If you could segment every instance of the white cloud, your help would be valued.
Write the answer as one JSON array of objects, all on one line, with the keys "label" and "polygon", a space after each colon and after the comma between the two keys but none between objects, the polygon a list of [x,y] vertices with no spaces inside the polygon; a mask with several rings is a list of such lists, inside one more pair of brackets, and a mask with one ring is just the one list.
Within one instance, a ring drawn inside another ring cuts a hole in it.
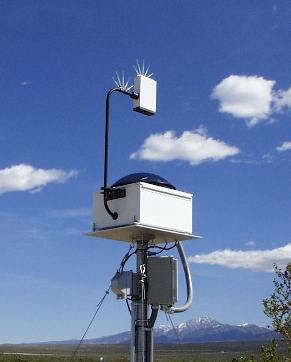
[{"label": "white cloud", "polygon": [[219,111],[230,114],[236,118],[243,118],[247,120],[247,124],[251,127],[268,118],[272,111],[273,92],[272,91],[275,81],[262,78],[264,77],[252,76],[247,76],[231,75],[224,79],[213,89],[212,98],[217,99],[220,103]]},{"label": "white cloud", "polygon": [[280,112],[285,108],[291,108],[291,87],[287,90],[281,90],[277,91],[274,95],[274,109],[276,112]]},{"label": "white cloud", "polygon": [[65,209],[53,210],[49,212],[49,216],[56,218],[62,219],[65,218],[83,218],[90,217],[92,213],[92,210],[88,208],[76,208],[74,209]]},{"label": "white cloud", "polygon": [[19,164],[4,169],[0,169],[0,194],[15,191],[28,191],[37,192],[49,183],[55,182],[56,183],[64,183],[70,178],[77,175],[77,171],[73,170],[66,172],[62,170],[58,169],[37,169],[30,165],[23,164]]},{"label": "white cloud", "polygon": [[262,161],[268,163],[272,163],[274,159],[274,157],[272,153],[265,153],[267,154],[263,154],[262,157]]},{"label": "white cloud", "polygon": [[282,145],[277,147],[276,150],[280,152],[283,152],[291,149],[291,141],[286,141],[282,143]]},{"label": "white cloud", "polygon": [[218,265],[233,269],[236,268],[242,268],[254,270],[258,270],[266,272],[273,272],[273,263],[275,263],[279,266],[284,267],[291,259],[291,243],[285,244],[285,246],[273,249],[259,250],[246,250],[248,251],[226,249],[214,251],[207,254],[203,254],[191,256],[188,258],[189,262],[201,264],[205,264]]},{"label": "white cloud", "polygon": [[191,165],[197,165],[206,161],[218,161],[237,154],[241,151],[237,147],[229,145],[222,141],[208,136],[205,128],[201,127],[193,131],[184,131],[180,137],[177,137],[173,131],[167,131],[163,133],[153,134],[146,138],[140,149],[136,152],[131,154],[130,159],[141,159],[157,161],[163,161],[182,160],[190,162]]},{"label": "white cloud", "polygon": [[250,246],[252,247],[256,245],[256,242],[252,240],[248,241],[245,243],[245,245]]}]

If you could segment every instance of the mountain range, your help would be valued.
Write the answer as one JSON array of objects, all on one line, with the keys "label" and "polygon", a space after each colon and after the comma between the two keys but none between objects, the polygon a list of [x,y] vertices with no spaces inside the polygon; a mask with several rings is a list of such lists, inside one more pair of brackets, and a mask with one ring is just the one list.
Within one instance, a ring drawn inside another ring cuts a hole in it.
[{"label": "mountain range", "polygon": [[[166,343],[173,344],[177,343],[210,342],[251,340],[260,340],[271,339],[279,336],[279,334],[264,327],[260,327],[254,324],[250,324],[246,323],[241,325],[236,325],[224,324],[208,317],[200,317],[200,318],[189,320],[179,324],[174,328],[170,326],[162,325],[154,329],[154,333],[155,343]],[[84,343],[91,344],[125,344],[130,342],[130,332],[128,331],[108,336],[84,340]],[[71,340],[69,341],[57,342],[65,344],[76,343],[76,341]]]}]

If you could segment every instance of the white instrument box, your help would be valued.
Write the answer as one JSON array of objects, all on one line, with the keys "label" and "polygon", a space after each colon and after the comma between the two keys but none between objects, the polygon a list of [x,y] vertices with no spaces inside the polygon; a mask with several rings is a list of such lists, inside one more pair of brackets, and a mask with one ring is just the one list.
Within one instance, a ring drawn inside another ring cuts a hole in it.
[{"label": "white instrument box", "polygon": [[88,235],[99,237],[126,241],[130,242],[139,238],[146,238],[153,243],[161,243],[169,241],[177,241],[198,238],[192,235],[192,194],[144,182],[136,182],[111,189],[112,190],[108,199],[108,205],[111,211],[118,213],[118,218],[115,220],[108,214],[104,206],[104,194],[101,192],[95,192],[93,196],[93,231]]}]

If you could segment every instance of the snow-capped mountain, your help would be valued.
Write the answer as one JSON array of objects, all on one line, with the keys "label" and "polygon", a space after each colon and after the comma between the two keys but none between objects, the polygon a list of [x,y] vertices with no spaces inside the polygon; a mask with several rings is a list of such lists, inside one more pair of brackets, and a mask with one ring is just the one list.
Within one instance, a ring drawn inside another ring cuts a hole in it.
[{"label": "snow-capped mountain", "polygon": [[[247,323],[239,325],[234,325],[224,324],[208,317],[202,317],[195,319],[186,321],[177,325],[174,330],[171,326],[163,325],[156,327],[154,333],[155,339],[155,343],[186,343],[201,342],[228,341],[251,340],[270,339],[279,335],[263,327],[259,327],[256,325]],[[115,335],[86,340],[84,343],[104,344],[117,344],[128,343],[130,339],[130,332],[124,332]]]}]

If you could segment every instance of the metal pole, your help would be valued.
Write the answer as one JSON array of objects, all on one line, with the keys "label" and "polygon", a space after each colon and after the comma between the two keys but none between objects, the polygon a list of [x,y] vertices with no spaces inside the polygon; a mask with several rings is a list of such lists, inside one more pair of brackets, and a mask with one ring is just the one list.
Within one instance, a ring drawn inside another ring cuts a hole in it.
[{"label": "metal pole", "polygon": [[148,327],[146,333],[147,353],[147,357],[146,361],[149,362],[153,362],[154,342],[154,330],[153,330],[156,319],[158,314],[159,308],[159,306],[151,306],[151,314],[149,319],[148,320]]},{"label": "metal pole", "polygon": [[147,346],[146,351],[146,362],[153,362],[153,353],[154,341],[153,328],[148,328],[146,332],[146,342]]},{"label": "metal pole", "polygon": [[148,344],[146,338],[146,333],[148,321],[147,316],[147,309],[148,311],[146,292],[145,280],[146,276],[146,269],[147,249],[148,241],[140,240],[136,241],[137,245],[136,260],[138,292],[139,297],[132,301],[131,328],[131,341],[130,362],[150,362],[147,358],[148,354],[147,352]]}]

